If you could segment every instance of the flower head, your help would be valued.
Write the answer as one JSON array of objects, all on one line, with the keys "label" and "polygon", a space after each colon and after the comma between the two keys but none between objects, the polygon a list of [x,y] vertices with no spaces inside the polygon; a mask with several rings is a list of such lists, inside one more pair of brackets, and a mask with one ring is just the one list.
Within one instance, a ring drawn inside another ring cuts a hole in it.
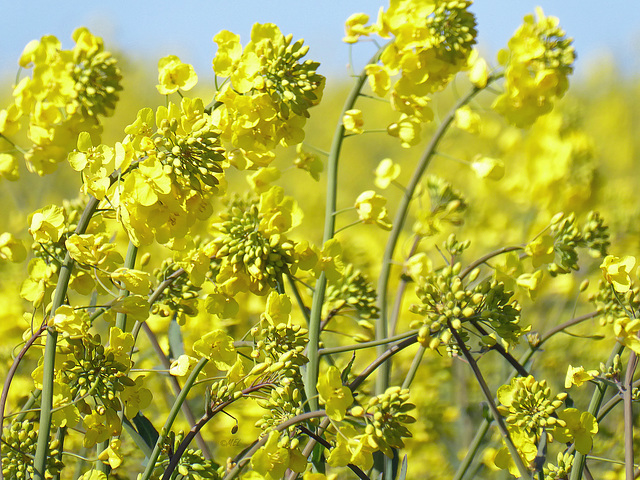
[{"label": "flower head", "polygon": [[603,272],[605,278],[614,288],[618,292],[623,293],[629,291],[631,284],[630,274],[636,262],[635,256],[626,256],[621,258],[611,255],[607,255],[604,259],[600,267]]},{"label": "flower head", "polygon": [[339,421],[343,420],[345,416],[347,408],[353,403],[353,396],[351,391],[348,387],[343,385],[341,379],[340,372],[337,367],[331,366],[324,375],[320,377],[317,383],[317,387],[320,398],[325,404],[325,408],[329,417],[334,420]]},{"label": "flower head", "polygon": [[193,88],[197,82],[197,76],[192,65],[182,63],[178,57],[174,55],[170,55],[160,59],[158,63],[158,69],[159,73],[158,78],[159,83],[156,87],[160,94],[167,95],[175,92],[179,89],[187,91]]}]

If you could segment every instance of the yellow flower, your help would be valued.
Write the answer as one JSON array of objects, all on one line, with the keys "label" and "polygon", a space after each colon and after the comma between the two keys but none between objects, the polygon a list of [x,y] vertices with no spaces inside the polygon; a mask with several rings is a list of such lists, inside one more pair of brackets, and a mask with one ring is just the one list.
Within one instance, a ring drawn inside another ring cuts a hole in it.
[{"label": "yellow flower", "polygon": [[566,426],[561,426],[559,421],[553,431],[553,437],[560,442],[565,443],[569,443],[574,442],[576,450],[585,455],[589,453],[593,445],[593,437],[598,431],[598,424],[593,415],[588,412],[581,412],[574,408],[570,408],[558,413],[558,418],[564,422]]},{"label": "yellow flower", "polygon": [[26,249],[22,241],[17,239],[9,232],[0,233],[0,259],[7,260],[16,263],[22,262],[26,257]]},{"label": "yellow flower", "polygon": [[504,176],[505,170],[504,164],[502,161],[488,157],[479,157],[471,163],[471,167],[478,177],[483,178],[487,178],[493,180],[500,180]]},{"label": "yellow flower", "polygon": [[479,88],[483,88],[486,86],[488,79],[488,67],[487,63],[483,58],[479,56],[477,50],[473,50],[469,60],[470,69],[469,72],[469,78],[471,82],[475,87]]},{"label": "yellow flower", "polygon": [[386,230],[390,230],[392,227],[387,215],[387,211],[385,207],[386,199],[370,190],[364,192],[358,196],[355,203],[355,207],[361,220],[365,223],[374,223]]},{"label": "yellow flower", "polygon": [[340,372],[337,367],[331,366],[324,375],[319,378],[317,384],[318,393],[321,401],[325,403],[325,407],[328,417],[339,422],[344,419],[347,410],[353,402],[353,396],[351,391],[348,387],[343,385],[341,379]]},{"label": "yellow flower", "polygon": [[433,271],[433,267],[432,262],[425,252],[421,252],[410,257],[405,263],[405,267],[409,276],[415,281],[417,282],[420,277],[424,277]]},{"label": "yellow flower", "polygon": [[343,123],[345,130],[349,133],[355,134],[359,134],[363,133],[363,124],[364,124],[361,111],[357,109],[351,109],[346,111],[343,117]]},{"label": "yellow flower", "polygon": [[600,266],[606,280],[611,283],[616,291],[622,293],[626,292],[630,289],[631,281],[630,274],[636,262],[635,256],[626,256],[621,258],[611,255],[607,255]]},{"label": "yellow flower", "polygon": [[545,234],[538,237],[526,246],[525,251],[532,259],[532,264],[534,268],[536,268],[544,264],[553,262],[555,258],[554,243],[554,237]]},{"label": "yellow flower", "polygon": [[369,20],[369,16],[363,13],[354,13],[346,20],[345,27],[346,35],[343,39],[343,42],[348,43],[356,43],[360,36],[367,36],[374,30],[375,26],[366,26]]},{"label": "yellow flower", "polygon": [[280,433],[276,431],[271,431],[267,441],[264,446],[260,447],[251,458],[251,465],[254,470],[263,475],[266,480],[277,480],[283,478],[286,470],[289,466],[290,460],[290,455],[288,449],[279,445],[279,439]]},{"label": "yellow flower", "polygon": [[481,126],[481,117],[468,106],[466,105],[457,109],[455,113],[454,125],[458,128],[465,131],[470,133],[475,134],[479,133]]},{"label": "yellow flower", "polygon": [[65,227],[65,222],[64,213],[62,208],[54,205],[50,205],[38,210],[37,210],[29,216],[29,224],[30,222],[29,233],[33,236],[34,241],[42,243],[50,242],[56,242],[60,239]]},{"label": "yellow flower", "polygon": [[384,158],[379,164],[375,172],[376,178],[374,183],[378,188],[385,189],[399,176],[401,169],[400,165],[395,163],[389,158]]},{"label": "yellow flower", "polygon": [[190,373],[193,368],[198,360],[195,358],[188,355],[183,354],[171,363],[169,371],[170,375],[175,376],[181,377],[185,376]]},{"label": "yellow flower", "polygon": [[159,72],[158,79],[159,84],[156,87],[160,94],[167,95],[175,92],[179,89],[187,91],[194,87],[197,82],[197,75],[194,70],[192,65],[182,63],[178,57],[174,55],[170,55],[160,59],[158,63],[158,68]]},{"label": "yellow flower", "polygon": [[[0,153],[0,176],[8,180],[13,181],[17,180],[19,177],[19,164],[17,159],[14,155],[7,153]],[[1,132],[1,126],[0,129]]]},{"label": "yellow flower", "polygon": [[222,370],[226,370],[234,364],[236,360],[236,351],[233,342],[233,338],[228,335],[222,330],[215,330],[208,333],[194,343],[192,348],[195,353],[210,360],[214,361],[217,367]]},{"label": "yellow flower", "polygon": [[123,453],[120,452],[121,440],[117,439],[112,439],[109,444],[109,447],[101,452],[98,457],[101,461],[108,464],[113,469],[118,468],[122,463],[124,457]]},{"label": "yellow flower", "polygon": [[380,97],[384,97],[389,92],[390,86],[390,73],[388,69],[381,65],[373,64],[368,64],[365,68],[369,83],[374,93]]},{"label": "yellow flower", "polygon": [[387,129],[388,134],[394,137],[398,137],[400,139],[402,148],[408,148],[418,144],[420,140],[421,129],[420,122],[416,117],[403,114],[397,122],[391,124]]},{"label": "yellow flower", "polygon": [[144,387],[144,375],[139,375],[134,382],[136,384],[129,386],[125,386],[124,390],[120,393],[121,400],[124,404],[125,414],[127,418],[132,418],[141,410],[149,406],[151,403],[153,396],[150,390]]},{"label": "yellow flower", "polygon": [[575,367],[569,365],[566,376],[565,381],[565,388],[571,388],[572,385],[576,385],[578,387],[591,380],[599,374],[598,370],[593,370],[585,371],[583,366]]}]

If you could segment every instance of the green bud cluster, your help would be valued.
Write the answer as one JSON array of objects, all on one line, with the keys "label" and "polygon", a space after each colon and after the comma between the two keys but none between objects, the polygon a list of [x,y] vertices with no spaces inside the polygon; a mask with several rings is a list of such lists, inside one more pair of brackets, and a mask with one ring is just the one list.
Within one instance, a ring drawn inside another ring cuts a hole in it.
[{"label": "green bud cluster", "polygon": [[212,409],[217,405],[228,401],[237,399],[241,397],[242,393],[240,390],[236,391],[237,386],[236,382],[229,382],[226,380],[220,380],[212,383],[209,388],[210,401],[207,407],[208,409]]},{"label": "green bud cluster", "polygon": [[608,226],[604,224],[604,221],[598,212],[594,211],[589,211],[586,222],[583,227],[582,235],[587,247],[594,256],[605,257],[608,253],[608,247],[610,246]]},{"label": "green bud cluster", "polygon": [[[448,327],[448,323],[466,340],[466,333],[461,327],[463,322],[474,320],[491,330],[509,343],[517,343],[519,338],[526,331],[519,325],[520,315],[520,307],[513,298],[513,292],[505,290],[505,285],[492,279],[483,282],[472,288],[465,287],[460,276],[461,264],[457,263],[430,274],[419,282],[416,293],[423,303],[409,307],[412,312],[425,317],[421,322],[414,322],[411,327],[420,328],[418,339],[420,343],[434,349],[442,343],[448,346],[455,345],[451,342],[452,334]],[[471,278],[477,276],[477,272],[472,272]]]},{"label": "green bud cluster", "polygon": [[584,244],[581,232],[577,229],[575,213],[571,214],[562,218],[551,226],[551,231],[554,237],[554,250],[559,255],[560,263],[554,262],[549,265],[549,271],[552,276],[560,274],[568,273],[572,270],[578,270],[578,255],[576,249]]},{"label": "green bud cluster", "polygon": [[462,225],[463,221],[463,216],[469,206],[461,193],[453,188],[451,184],[440,178],[435,176],[429,176],[426,181],[426,188],[430,201],[430,209],[423,209],[418,212],[418,217],[414,227],[414,231],[423,236],[431,236],[439,233],[442,229],[442,223],[447,223],[456,226]]},{"label": "green bud cluster", "polygon": [[[216,480],[222,478],[223,473],[221,466],[210,460],[206,460],[200,449],[187,448],[181,457],[176,470],[178,474],[178,478],[193,480],[212,479]],[[150,477],[153,480],[160,480],[163,476],[168,465],[171,457],[184,438],[185,434],[181,430],[177,435],[172,430],[167,436],[163,438],[163,442],[160,456]]]},{"label": "green bud cluster", "polygon": [[[118,412],[122,407],[117,392],[122,392],[126,386],[134,386],[135,382],[127,376],[129,366],[116,361],[113,352],[105,352],[105,348],[102,344],[100,335],[88,334],[82,337],[74,338],[67,338],[68,346],[62,347],[61,352],[69,356],[60,366],[59,382],[70,385],[73,397],[91,396],[101,404]],[[81,411],[91,413],[90,407],[83,398],[76,404]]]},{"label": "green bud cluster", "polygon": [[255,345],[251,355],[252,358],[269,358],[278,362],[288,362],[297,367],[304,365],[308,360],[303,353],[306,347],[308,340],[308,330],[297,324],[286,323],[280,323],[275,326],[267,321],[263,315],[259,326],[253,328],[251,332],[255,339]]},{"label": "green bud cluster", "polygon": [[216,226],[220,234],[214,241],[219,247],[214,257],[231,265],[233,272],[243,272],[249,276],[253,282],[253,292],[260,294],[265,294],[275,288],[282,275],[289,271],[294,262],[294,243],[288,240],[285,235],[276,233],[269,235],[260,230],[261,215],[255,202],[237,201],[232,203],[228,211],[220,215],[222,222]]},{"label": "green bud cluster", "polygon": [[600,374],[606,379],[611,380],[616,382],[620,380],[620,375],[622,370],[622,366],[620,356],[619,354],[614,357],[611,367],[607,367],[604,363],[601,362],[600,367]]},{"label": "green bud cluster", "polygon": [[448,328],[447,322],[451,322],[451,326],[462,333],[461,326],[463,321],[478,314],[483,298],[482,295],[475,295],[474,291],[465,289],[459,275],[461,268],[461,264],[457,263],[452,266],[447,266],[439,271],[431,273],[428,277],[421,279],[416,289],[416,293],[422,303],[421,305],[412,305],[409,310],[424,317],[422,321],[412,323],[411,328],[419,328],[418,341],[423,345],[427,345],[434,350],[441,344],[449,345],[452,335]]},{"label": "green bud cluster", "polygon": [[546,22],[543,27],[541,23],[535,23],[533,26],[540,40],[545,47],[543,56],[531,60],[540,63],[539,69],[553,69],[559,72],[565,77],[569,75],[573,72],[573,66],[576,56],[572,38],[566,36],[565,31],[556,24],[552,26],[549,22]]},{"label": "green bud cluster", "polygon": [[550,463],[543,470],[544,476],[544,480],[568,480],[571,470],[574,458],[573,454],[559,452],[557,456],[557,466]]},{"label": "green bud cluster", "polygon": [[579,270],[577,248],[588,248],[594,256],[606,256],[608,247],[610,245],[608,229],[598,212],[590,211],[581,232],[578,227],[575,214],[562,217],[550,227],[554,238],[554,249],[559,257],[559,261],[549,264],[548,270],[552,276],[568,273],[572,270]]},{"label": "green bud cluster", "polygon": [[453,64],[466,61],[472,48],[476,43],[477,32],[475,15],[467,9],[472,2],[467,0],[440,1],[433,14],[427,18],[427,26],[439,55],[443,60]]},{"label": "green bud cluster", "polygon": [[[14,421],[9,428],[5,428],[3,432],[1,449],[2,453],[2,473],[5,478],[10,479],[25,479],[34,477],[33,459],[36,451],[38,435],[37,424],[32,420]],[[52,478],[60,473],[64,465],[58,458],[59,452],[59,441],[54,439],[50,442],[47,463],[47,470],[45,474],[45,478]]]},{"label": "green bud cluster", "polygon": [[[257,401],[257,404],[265,410],[261,419],[256,422],[255,426],[266,432],[287,420],[303,413],[302,402],[301,385],[288,384],[290,385],[279,386],[272,389],[269,397]],[[294,438],[296,431],[296,426],[294,425],[288,428],[290,438]]]},{"label": "green bud cluster", "polygon": [[[179,317],[186,316],[196,316],[198,313],[198,298],[201,288],[193,285],[189,279],[188,275],[184,274],[174,279],[172,283],[165,289],[151,308],[151,313],[166,317],[170,316],[175,312]],[[178,265],[170,258],[164,260],[159,268],[154,270],[154,275],[158,282],[162,283],[179,269]]]},{"label": "green bud cluster", "polygon": [[505,387],[510,390],[511,399],[508,406],[502,405],[498,406],[498,410],[504,417],[508,424],[525,430],[529,434],[538,435],[542,429],[558,425],[562,427],[566,426],[565,422],[553,416],[555,412],[563,403],[567,396],[565,392],[560,393],[554,397],[552,397],[550,388],[545,380],[537,382],[532,375],[525,377],[517,377],[512,380],[510,386],[502,386],[498,392],[498,397],[501,398],[501,392]]},{"label": "green bud cluster", "polygon": [[291,113],[300,116],[309,117],[308,109],[318,102],[324,83],[324,77],[316,73],[319,63],[308,60],[301,62],[302,58],[308,53],[308,46],[303,46],[303,39],[292,43],[292,35],[287,35],[283,44],[272,50],[266,59],[267,63],[262,73],[266,90],[274,104],[279,108],[279,116],[285,120],[289,118]]},{"label": "green bud cluster", "polygon": [[195,122],[188,134],[178,134],[178,120],[174,118],[170,120],[164,119],[158,129],[159,136],[155,137],[154,141],[158,152],[157,157],[165,166],[176,183],[201,193],[216,189],[223,170],[221,165],[224,160],[224,150],[220,143],[219,133],[213,129],[208,117],[204,116]]},{"label": "green bud cluster", "polygon": [[327,302],[334,303],[342,301],[351,308],[355,309],[359,317],[366,320],[378,318],[379,309],[376,305],[377,294],[375,290],[364,274],[354,268],[353,264],[348,264],[345,268],[342,277],[334,284],[328,286],[326,296]]},{"label": "green bud cluster", "polygon": [[384,393],[371,398],[365,407],[353,407],[352,414],[363,417],[366,423],[365,432],[368,441],[373,448],[378,448],[385,453],[391,453],[391,448],[404,448],[403,437],[411,437],[412,435],[405,425],[415,423],[415,418],[406,413],[415,409],[415,405],[409,402],[409,390],[396,387],[389,387]]},{"label": "green bud cluster", "polygon": [[75,82],[75,95],[83,114],[94,117],[98,115],[108,116],[112,114],[118,100],[118,91],[122,90],[120,83],[122,78],[120,70],[117,65],[117,60],[109,53],[100,48],[96,51],[88,54],[84,51],[75,51],[71,75]]},{"label": "green bud cluster", "polygon": [[443,245],[444,249],[453,257],[458,257],[466,250],[470,247],[471,242],[469,240],[463,241],[459,241],[454,233],[451,233]]},{"label": "green bud cluster", "polygon": [[602,280],[598,281],[598,292],[589,296],[589,300],[593,303],[600,316],[599,321],[601,325],[613,324],[617,319],[627,317],[629,312],[636,312],[640,307],[640,287],[632,285],[631,289],[623,293],[616,293],[609,282]]}]

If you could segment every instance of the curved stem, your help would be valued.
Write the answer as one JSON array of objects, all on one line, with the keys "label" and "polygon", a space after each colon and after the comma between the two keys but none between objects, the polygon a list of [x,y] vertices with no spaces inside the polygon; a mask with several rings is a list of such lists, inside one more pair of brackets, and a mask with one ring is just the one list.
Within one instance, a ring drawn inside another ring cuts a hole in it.
[{"label": "curved stem", "polygon": [[[323,244],[334,237],[335,231],[335,216],[337,200],[337,183],[339,158],[345,133],[345,129],[341,119],[345,111],[352,109],[368,76],[364,69],[357,80],[345,102],[339,121],[334,134],[327,164],[327,192]],[[321,316],[327,282],[324,272],[322,272],[316,282],[309,319],[309,338],[307,350],[307,356],[309,360],[306,370],[305,383],[305,390],[311,410],[317,410],[318,406],[316,383],[319,373],[319,357],[318,353],[320,338]],[[384,48],[380,48],[368,63],[376,63]]]},{"label": "curved stem", "polygon": [[[138,250],[138,247],[134,243],[130,241],[128,247],[123,267],[128,269],[132,269],[135,267],[135,263]],[[115,326],[124,332],[126,329],[126,313],[118,312],[116,316]],[[119,296],[124,298],[129,295],[129,291],[125,288],[119,290]]]},{"label": "curved stem", "polygon": [[198,375],[209,360],[205,358],[200,359],[187,379],[180,393],[177,397],[171,409],[154,447],[149,457],[146,469],[138,480],[148,480],[153,472],[157,460],[160,455],[164,439],[168,434],[190,390]]},{"label": "curved stem", "polygon": [[456,329],[453,328],[450,321],[448,321],[448,328],[453,335],[464,356],[472,369],[475,376],[488,403],[489,407],[501,433],[511,456],[521,476],[525,479],[530,479],[531,477],[528,470],[524,465],[520,456],[511,438],[503,418],[498,411],[492,394],[477,364]]},{"label": "curved stem", "polygon": [[[51,427],[51,412],[53,405],[53,390],[55,367],[55,358],[58,332],[54,328],[48,328],[43,365],[43,385],[41,397],[41,412],[37,446],[34,462],[34,480],[44,480],[49,447],[49,439]],[[60,271],[51,308],[51,314],[55,314],[56,309],[64,303],[74,261],[67,251]],[[100,202],[93,196],[86,206],[75,230],[75,234],[83,234]]]},{"label": "curved stem", "polygon": [[[142,322],[141,327],[145,332],[157,355],[165,370],[169,370],[171,366],[169,360],[164,353],[158,341],[156,336],[146,322]],[[187,401],[181,405],[182,412],[190,426],[190,427],[194,427],[196,423],[195,417]],[[204,439],[199,432],[196,437],[196,441],[198,446],[203,453],[205,459],[211,459],[212,457],[211,453]],[[169,381],[172,387],[176,399],[181,390],[179,382],[173,375],[169,375]]]},{"label": "curved stem", "polygon": [[[222,480],[230,480],[237,476],[253,455],[260,448],[267,442],[269,436],[264,434],[261,439],[255,442],[251,448],[245,452],[232,469],[225,476]],[[316,410],[318,411],[307,412],[296,416],[274,427],[275,430],[280,432],[292,426],[307,420],[314,418],[326,417],[326,410]]]},{"label": "curved stem", "polygon": [[[599,315],[598,311],[594,311],[589,313],[565,322],[550,330],[540,337],[540,341],[536,346],[529,349],[522,357],[518,363],[525,366],[531,358],[542,346],[548,340],[558,333],[569,327],[595,317]],[[482,440],[488,431],[491,421],[484,419],[478,428],[472,444],[475,448],[470,448],[467,452],[462,462],[458,467],[452,480],[461,480],[466,473]],[[509,383],[514,374],[511,374],[503,384]]]},{"label": "curved stem", "polygon": [[626,480],[634,480],[634,469],[633,424],[632,391],[633,376],[637,366],[637,355],[633,350],[628,360],[623,388],[624,416],[625,458],[625,466]]},{"label": "curved stem", "polygon": [[[382,261],[377,291],[378,295],[378,304],[380,312],[376,327],[376,339],[380,340],[388,336],[387,307],[387,294],[393,255],[407,216],[410,204],[416,189],[434,154],[438,145],[455,117],[456,110],[465,105],[483,89],[474,87],[470,92],[459,100],[449,112],[437,129],[418,163],[413,175],[404,192],[400,202],[386,246]],[[383,366],[378,373],[378,378],[376,388],[377,393],[382,393],[388,386],[389,369]],[[487,82],[487,86],[500,77],[492,75]],[[379,355],[383,351],[380,346]]]}]

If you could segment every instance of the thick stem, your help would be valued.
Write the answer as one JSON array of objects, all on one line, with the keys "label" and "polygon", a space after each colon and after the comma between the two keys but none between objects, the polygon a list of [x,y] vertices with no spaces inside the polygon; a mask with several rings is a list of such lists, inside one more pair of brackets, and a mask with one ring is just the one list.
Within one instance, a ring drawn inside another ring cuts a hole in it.
[{"label": "thick stem", "polygon": [[[58,332],[48,327],[43,366],[43,385],[41,397],[41,411],[37,447],[34,462],[34,480],[44,480],[49,447],[49,439],[51,427],[51,411],[53,407],[53,390],[55,367],[55,358]],[[60,270],[51,309],[51,315],[55,314],[56,309],[62,305],[65,299],[74,261],[67,252],[62,266]],[[98,199],[91,197],[79,221],[75,231],[76,234],[83,234],[86,230],[91,219],[99,203]]]},{"label": "thick stem", "polygon": [[477,364],[456,329],[453,328],[450,321],[448,321],[448,326],[463,354],[469,364],[488,403],[490,409],[512,458],[522,478],[527,479],[531,478],[529,471],[524,465],[520,456],[512,440],[502,417],[498,411],[491,392]]},{"label": "thick stem", "polygon": [[634,480],[634,460],[633,433],[634,429],[633,424],[632,393],[632,387],[634,373],[637,365],[637,357],[636,352],[632,351],[629,358],[625,374],[625,378],[623,387],[624,417],[625,458],[625,466],[626,480]]},{"label": "thick stem", "polygon": [[209,360],[203,357],[195,366],[193,370],[187,379],[180,393],[177,397],[171,409],[152,452],[148,460],[147,466],[139,480],[148,480],[153,472],[154,467],[157,460],[160,455],[162,446],[164,439],[168,434],[190,390],[198,375]]},{"label": "thick stem", "polygon": [[[588,412],[592,415],[597,418],[607,387],[607,385],[603,383],[597,383],[588,408]],[[578,480],[582,478],[582,475],[585,468],[586,456],[579,452],[576,452],[570,476],[570,480]],[[613,363],[615,356],[621,354],[624,349],[623,344],[616,343],[606,364],[606,368],[610,367]]]},{"label": "thick stem", "polygon": [[[123,267],[129,269],[134,269],[138,248],[134,243],[130,241],[128,247]],[[115,326],[124,332],[126,329],[126,314],[121,312],[117,312],[116,317]],[[119,296],[123,298],[129,296],[129,290],[122,288],[119,292]]]},{"label": "thick stem", "polygon": [[[335,216],[337,200],[337,183],[339,158],[343,140],[345,136],[345,130],[342,120],[343,113],[353,108],[368,77],[365,70],[363,70],[345,102],[334,136],[327,163],[327,192],[323,244],[334,237],[335,229]],[[322,309],[327,281],[323,271],[316,282],[309,319],[309,338],[307,350],[307,356],[309,360],[306,371],[305,390],[311,410],[317,410],[318,406],[316,385],[319,374],[319,357],[318,353],[320,338]],[[384,47],[372,57],[369,63],[376,63]]]},{"label": "thick stem", "polygon": [[[437,147],[455,117],[455,112],[461,107],[465,105],[479,93],[482,89],[474,87],[470,92],[459,100],[444,118],[437,129],[417,165],[412,177],[404,192],[400,202],[386,246],[382,260],[377,291],[380,314],[376,326],[376,339],[380,340],[388,336],[387,305],[387,293],[393,256],[395,249],[406,219],[411,201],[418,185],[433,157]],[[377,394],[385,391],[388,385],[389,375],[389,370],[385,365],[378,373],[376,388]],[[487,86],[500,77],[494,76],[489,78]],[[379,347],[378,354],[383,353],[383,347]]]}]

